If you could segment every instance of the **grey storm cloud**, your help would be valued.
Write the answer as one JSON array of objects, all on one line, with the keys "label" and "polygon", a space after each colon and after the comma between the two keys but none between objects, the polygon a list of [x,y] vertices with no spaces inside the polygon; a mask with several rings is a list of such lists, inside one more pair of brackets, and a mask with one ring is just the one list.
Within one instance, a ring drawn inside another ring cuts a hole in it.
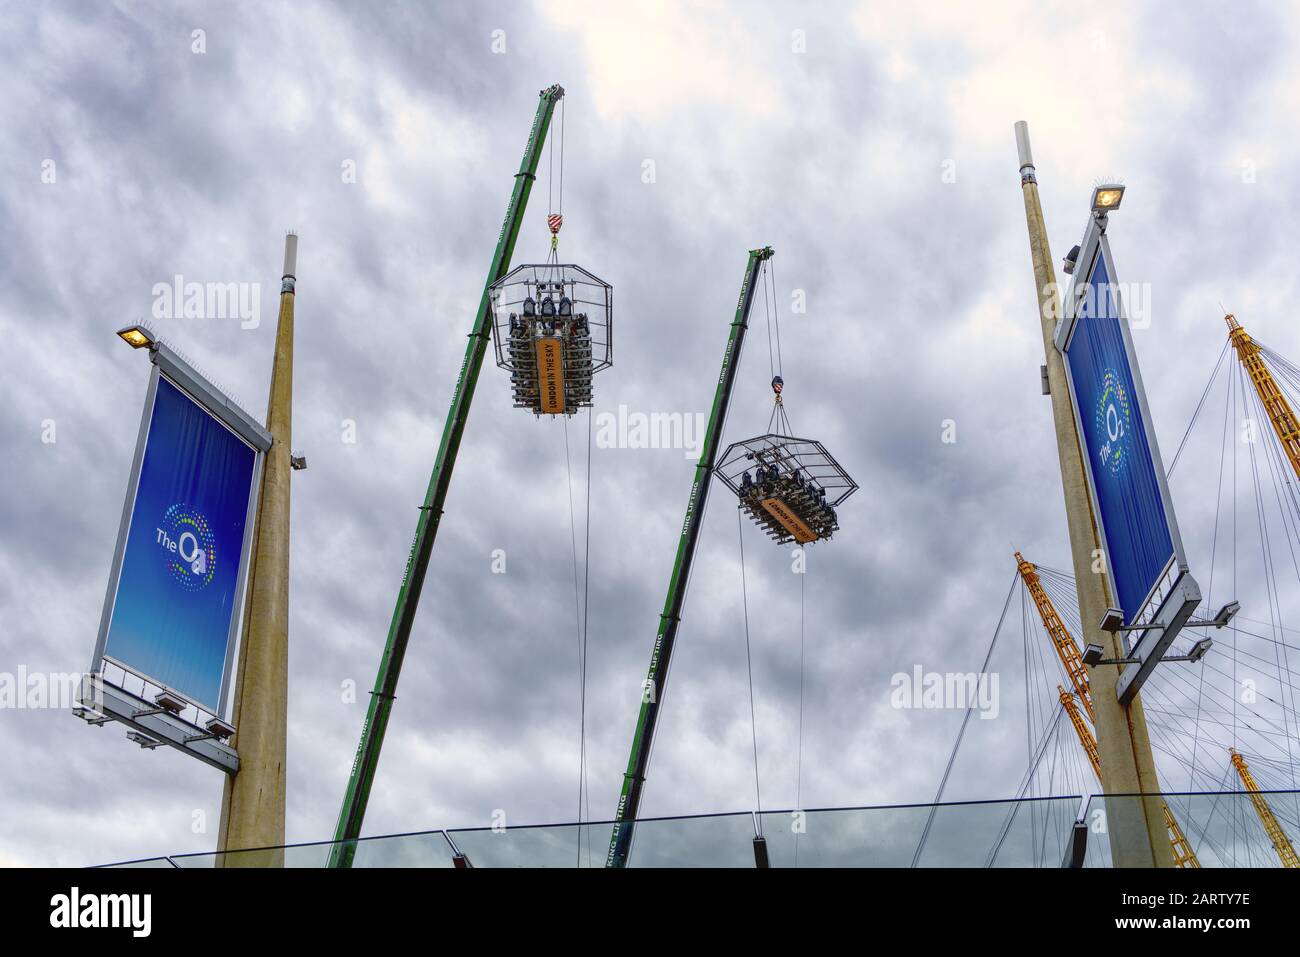
[{"label": "grey storm cloud", "polygon": [[[895,672],[978,669],[1012,579],[1014,548],[1054,567],[1069,567],[1050,415],[1038,385],[1041,350],[1011,124],[1028,119],[1056,256],[1077,241],[1097,178],[1119,174],[1131,189],[1110,233],[1124,281],[1151,284],[1154,322],[1137,337],[1160,441],[1175,446],[1223,340],[1219,298],[1250,317],[1264,339],[1287,348],[1296,281],[1287,238],[1300,206],[1300,160],[1293,148],[1298,37],[1295,14],[1267,4],[1098,4],[897,5],[888,3],[659,5],[377,3],[97,4],[10,4],[0,11],[0,50],[8,67],[0,149],[1,436],[7,493],[0,508],[0,670],[78,671],[90,660],[145,385],[147,364],[111,334],[151,311],[154,284],[186,280],[261,283],[261,321],[159,319],[157,329],[261,416],[269,378],[281,237],[299,232],[294,441],[311,463],[293,478],[288,839],[330,837],[455,378],[539,88],[565,85],[562,253],[615,286],[615,367],[597,380],[596,411],[707,412],[748,248],[772,244],[787,402],[795,433],[822,440],[860,483],[834,542],[809,549],[800,783],[800,584],[787,553],[744,529],[763,805],[826,807],[930,800],[961,715],[890,707]],[[368,835],[442,827],[574,820],[578,787],[578,667],[564,426],[512,409],[505,376],[485,366],[423,596],[365,827]],[[170,751],[141,752],[114,727],[89,729],[61,710],[0,711],[0,863],[85,864],[214,848],[221,787],[217,772]],[[591,817],[612,816],[693,469],[679,449],[592,449],[587,745]],[[657,815],[753,808],[753,765],[735,514],[719,485],[710,504],[642,810]],[[726,440],[764,432],[770,405],[768,347],[757,309]],[[544,258],[550,165],[544,158],[514,262]],[[1002,756],[966,771],[961,796],[1009,797],[1016,761]],[[581,548],[588,421],[569,422]],[[1007,713],[999,734],[1023,747],[1023,728]],[[492,550],[505,550],[508,573],[491,574]]]}]

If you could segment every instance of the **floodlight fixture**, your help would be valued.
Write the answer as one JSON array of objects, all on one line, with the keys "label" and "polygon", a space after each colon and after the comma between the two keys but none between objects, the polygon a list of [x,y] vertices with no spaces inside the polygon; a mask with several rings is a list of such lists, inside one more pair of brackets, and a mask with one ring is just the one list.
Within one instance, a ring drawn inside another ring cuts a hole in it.
[{"label": "floodlight fixture", "polygon": [[1107,213],[1119,207],[1126,188],[1119,184],[1104,184],[1095,188],[1092,197],[1092,209],[1094,213]]},{"label": "floodlight fixture", "polygon": [[171,714],[178,714],[185,709],[188,705],[186,701],[170,690],[165,689],[158,692],[154,697],[154,702],[158,707]]},{"label": "floodlight fixture", "polygon": [[101,726],[111,719],[102,714],[98,711],[84,705],[78,705],[71,710],[74,716],[94,726]]},{"label": "floodlight fixture", "polygon": [[1099,627],[1103,631],[1114,634],[1120,631],[1124,626],[1124,617],[1121,609],[1113,608],[1108,608],[1103,615]]},{"label": "floodlight fixture", "polygon": [[152,346],[156,342],[156,337],[146,325],[139,323],[118,330],[116,334],[124,341],[133,348],[138,349]]},{"label": "floodlight fixture", "polygon": [[162,742],[142,733],[132,730],[127,733],[127,738],[144,749],[151,750],[161,746]]},{"label": "floodlight fixture", "polygon": [[1214,618],[1213,623],[1216,628],[1225,628],[1240,610],[1240,605],[1238,601],[1234,600],[1224,605],[1218,612]]},{"label": "floodlight fixture", "polygon": [[213,717],[208,720],[203,727],[214,737],[221,740],[227,739],[235,733],[235,727],[229,723],[217,717]]}]

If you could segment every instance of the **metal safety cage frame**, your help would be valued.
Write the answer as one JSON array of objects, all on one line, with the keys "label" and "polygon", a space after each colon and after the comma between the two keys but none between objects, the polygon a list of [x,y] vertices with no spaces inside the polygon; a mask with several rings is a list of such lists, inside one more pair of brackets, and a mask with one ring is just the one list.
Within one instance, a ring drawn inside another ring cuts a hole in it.
[{"label": "metal safety cage frame", "polygon": [[[741,475],[756,464],[776,465],[783,475],[797,468],[828,491],[827,505],[838,506],[860,487],[819,441],[770,433],[732,443],[722,454],[714,470],[720,480],[739,496],[741,491]],[[843,490],[834,499],[829,497],[833,489]]]},{"label": "metal safety cage frame", "polygon": [[[204,714],[225,723],[230,715],[233,668],[242,634],[244,605],[265,457],[272,444],[272,435],[233,400],[160,340],[150,345],[151,372],[139,429],[91,665],[82,686],[78,704],[94,713],[86,719],[96,723],[114,719],[232,774],[239,769],[236,753],[200,724]],[[159,381],[163,377],[255,451],[243,539],[221,688],[216,706],[196,701],[104,652],[121,577],[121,573]],[[141,680],[141,692],[152,686],[188,703],[186,708],[175,714],[164,711],[125,688],[127,675]],[[124,672],[121,686],[107,680],[104,665],[110,664]],[[195,708],[196,720],[189,721],[179,716]]]},{"label": "metal safety cage frame", "polygon": [[[732,443],[724,452],[714,470],[720,480],[744,503],[743,474],[758,465],[776,468],[782,477],[797,471],[827,492],[825,505],[834,509],[860,487],[819,441],[777,434],[769,433]],[[784,544],[789,538],[777,537],[778,542]],[[830,539],[828,534],[812,541]]]},{"label": "metal safety cage frame", "polygon": [[[1085,434],[1068,351],[1079,322],[1079,304],[1100,260],[1104,264],[1114,299],[1125,355],[1132,377],[1138,409],[1146,436],[1174,553],[1136,611],[1124,610],[1125,624],[1151,627],[1130,632],[1139,636],[1128,648],[1131,656],[1142,660],[1123,669],[1116,687],[1117,698],[1128,705],[1201,602],[1202,593],[1189,568],[1160,452],[1122,295],[1106,233],[1108,218],[1105,213],[1092,213],[1089,218],[1069,287],[1062,301],[1062,315],[1055,330],[1054,345],[1062,357],[1078,436]],[[1096,489],[1096,479],[1090,454],[1083,454],[1089,499],[1108,571],[1114,567]],[[1115,586],[1108,573],[1105,582],[1112,607],[1117,602]]]},{"label": "metal safety cage frame", "polygon": [[[579,408],[588,408],[592,405],[590,378],[613,365],[612,331],[612,286],[583,267],[570,263],[536,263],[519,265],[489,287],[496,365],[516,377],[536,372],[535,357],[530,349],[528,365],[518,362],[512,354],[511,316],[522,316],[524,299],[533,298],[540,310],[541,292],[559,292],[571,301],[573,316],[584,316],[591,349],[590,367],[580,369],[570,366],[565,369],[566,381],[576,373],[578,379],[577,400],[561,414],[573,414]],[[542,411],[516,396],[515,406],[531,409],[539,415]]]}]

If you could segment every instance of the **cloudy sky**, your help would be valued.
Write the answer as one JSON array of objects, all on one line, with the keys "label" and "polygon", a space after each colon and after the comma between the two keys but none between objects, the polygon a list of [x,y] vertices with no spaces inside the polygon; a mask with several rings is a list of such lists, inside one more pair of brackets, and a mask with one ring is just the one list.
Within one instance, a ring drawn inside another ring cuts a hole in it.
[{"label": "cloudy sky", "polygon": [[[82,671],[92,654],[149,366],[113,330],[152,313],[154,284],[173,280],[260,283],[262,321],[166,319],[153,324],[260,418],[265,413],[283,233],[299,232],[294,441],[311,465],[293,477],[288,839],[330,837],[448,403],[540,88],[566,87],[563,253],[615,286],[615,366],[597,379],[596,412],[706,412],[749,247],[772,244],[789,414],[796,433],[824,441],[862,487],[840,511],[842,534],[808,553],[802,773],[799,781],[799,586],[787,553],[745,529],[758,743],[764,807],[922,802],[932,798],[961,715],[890,707],[889,678],[900,670],[977,670],[1014,574],[1013,549],[1059,569],[1070,567],[1049,406],[1038,390],[1042,355],[1012,126],[1029,121],[1055,256],[1079,241],[1093,184],[1118,176],[1130,189],[1109,233],[1122,280],[1150,285],[1153,324],[1136,335],[1158,435],[1169,459],[1224,341],[1220,300],[1262,338],[1294,355],[1292,223],[1300,212],[1300,163],[1292,133],[1300,96],[1297,15],[1268,4],[662,3],[57,3],[0,7],[0,50],[9,66],[1,107],[0,440],[9,492],[0,506],[0,671]],[[580,726],[564,425],[512,409],[505,374],[485,366],[420,608],[364,831],[369,834],[489,824],[499,808],[514,825],[576,818]],[[0,863],[85,864],[215,847],[221,775],[173,751],[142,752],[117,728],[90,729],[61,709],[0,711]],[[591,816],[612,816],[694,465],[682,449],[593,449],[587,736]],[[656,816],[754,807],[736,519],[720,485],[707,516],[642,810]],[[766,431],[768,346],[758,334],[748,341],[727,440]],[[1024,728],[1006,708],[1005,733],[1020,751],[971,768],[962,796],[1006,797],[1024,762]],[[546,257],[546,160],[514,261]],[[568,424],[575,460],[585,457],[587,420]],[[506,552],[507,574],[492,574],[493,549]]]}]

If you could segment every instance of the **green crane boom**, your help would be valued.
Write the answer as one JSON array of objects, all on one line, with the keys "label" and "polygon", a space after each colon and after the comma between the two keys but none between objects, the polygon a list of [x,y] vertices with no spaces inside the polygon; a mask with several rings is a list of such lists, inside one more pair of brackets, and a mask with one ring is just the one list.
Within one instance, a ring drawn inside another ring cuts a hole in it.
[{"label": "green crane boom", "polygon": [[348,867],[352,862],[380,754],[400,672],[472,399],[491,335],[493,319],[488,288],[507,273],[556,103],[564,96],[564,90],[557,84],[540,92],[540,100],[497,243],[444,428],[443,435],[414,536],[335,833],[335,843],[330,856],[330,867]]},{"label": "green crane boom", "polygon": [[704,443],[691,490],[668,590],[654,646],[606,862],[607,867],[624,867],[628,860],[654,734],[702,521],[714,462],[719,448],[756,286],[762,264],[774,254],[770,246],[750,251],[745,276],[726,348]]}]

